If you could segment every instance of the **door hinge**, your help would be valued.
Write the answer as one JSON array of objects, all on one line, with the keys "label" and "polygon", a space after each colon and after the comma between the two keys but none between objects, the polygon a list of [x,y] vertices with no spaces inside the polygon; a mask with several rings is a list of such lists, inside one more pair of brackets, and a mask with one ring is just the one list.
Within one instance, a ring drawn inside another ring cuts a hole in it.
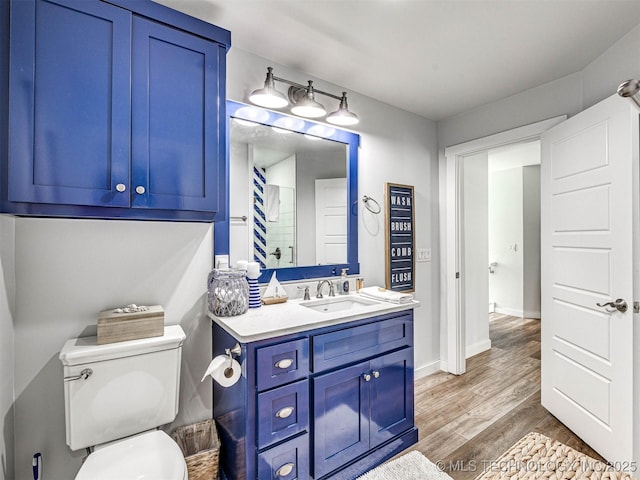
[{"label": "door hinge", "polygon": [[633,312],[636,313],[640,313],[640,302],[636,301],[634,301],[633,304]]},{"label": "door hinge", "polygon": [[460,277],[460,272],[456,272],[455,277],[457,279],[461,278]]}]

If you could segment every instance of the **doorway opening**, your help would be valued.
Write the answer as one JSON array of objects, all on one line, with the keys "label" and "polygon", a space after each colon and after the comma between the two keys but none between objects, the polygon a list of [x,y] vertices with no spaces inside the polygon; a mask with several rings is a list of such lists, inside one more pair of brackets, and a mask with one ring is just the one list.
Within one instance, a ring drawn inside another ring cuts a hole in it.
[{"label": "doorway opening", "polygon": [[488,312],[523,318],[540,318],[540,187],[539,178],[540,156],[540,140],[531,140],[507,145],[463,157],[463,236],[462,241],[464,272],[462,278],[465,293],[464,302],[466,339],[465,350],[466,359],[491,347]]},{"label": "doorway opening", "polygon": [[[490,150],[496,152],[517,145],[535,144],[543,132],[566,119],[566,115],[550,119],[444,149],[446,160],[444,173],[441,177],[441,185],[444,195],[441,209],[442,255],[441,262],[444,272],[442,285],[443,297],[443,322],[446,332],[446,355],[443,355],[442,369],[458,375],[465,373],[466,359],[471,354],[490,348],[487,300],[489,296],[488,269],[490,265],[488,238],[489,219],[488,206],[485,213],[477,213],[478,207],[473,195],[489,195],[488,160]],[[487,172],[480,178],[487,178],[486,182],[473,181],[480,167]],[[514,253],[518,252],[518,242],[511,242]]]}]

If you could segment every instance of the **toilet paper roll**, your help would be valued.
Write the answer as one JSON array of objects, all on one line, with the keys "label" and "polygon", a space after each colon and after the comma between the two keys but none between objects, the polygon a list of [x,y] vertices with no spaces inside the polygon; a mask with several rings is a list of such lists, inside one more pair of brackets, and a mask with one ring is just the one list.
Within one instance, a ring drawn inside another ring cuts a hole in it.
[{"label": "toilet paper roll", "polygon": [[209,375],[219,384],[223,387],[229,387],[237,383],[241,375],[241,366],[235,359],[231,360],[225,355],[219,355],[214,358],[209,365],[201,381],[202,382]]}]

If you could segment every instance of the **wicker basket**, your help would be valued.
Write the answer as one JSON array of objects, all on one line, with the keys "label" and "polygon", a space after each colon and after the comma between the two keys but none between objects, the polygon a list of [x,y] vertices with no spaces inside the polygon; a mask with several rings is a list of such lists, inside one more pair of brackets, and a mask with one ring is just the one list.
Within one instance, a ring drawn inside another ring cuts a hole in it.
[{"label": "wicker basket", "polygon": [[217,480],[219,477],[219,458],[220,444],[214,420],[206,420],[194,424],[176,428],[171,435],[183,452],[187,466],[189,480]]}]

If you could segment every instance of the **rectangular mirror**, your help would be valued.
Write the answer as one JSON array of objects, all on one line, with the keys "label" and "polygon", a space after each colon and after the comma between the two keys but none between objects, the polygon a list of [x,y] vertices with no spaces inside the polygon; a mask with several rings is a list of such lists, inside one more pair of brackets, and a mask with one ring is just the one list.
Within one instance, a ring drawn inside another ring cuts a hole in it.
[{"label": "rectangular mirror", "polygon": [[[242,103],[227,101],[230,198],[229,205],[228,234],[230,265],[234,265],[238,259],[260,262],[262,273],[259,282],[267,282],[275,270],[280,280],[305,279],[339,275],[342,268],[349,268],[348,274],[359,274],[357,255],[357,171],[359,136],[353,133]],[[222,225],[216,225],[217,233]]]}]

